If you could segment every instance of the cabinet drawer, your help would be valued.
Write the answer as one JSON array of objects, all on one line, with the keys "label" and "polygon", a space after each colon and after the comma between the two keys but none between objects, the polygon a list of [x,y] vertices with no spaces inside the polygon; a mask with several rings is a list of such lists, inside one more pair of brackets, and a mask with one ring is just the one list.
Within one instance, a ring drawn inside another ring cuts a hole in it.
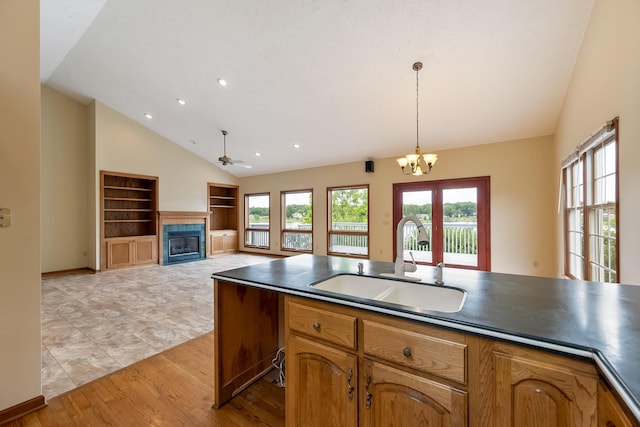
[{"label": "cabinet drawer", "polygon": [[466,344],[451,341],[401,329],[366,320],[363,320],[363,347],[364,353],[402,365],[461,383],[466,383]]},{"label": "cabinet drawer", "polygon": [[332,343],[347,347],[352,349],[356,349],[356,317],[331,312],[299,304],[290,301],[287,306],[288,310],[289,329]]}]

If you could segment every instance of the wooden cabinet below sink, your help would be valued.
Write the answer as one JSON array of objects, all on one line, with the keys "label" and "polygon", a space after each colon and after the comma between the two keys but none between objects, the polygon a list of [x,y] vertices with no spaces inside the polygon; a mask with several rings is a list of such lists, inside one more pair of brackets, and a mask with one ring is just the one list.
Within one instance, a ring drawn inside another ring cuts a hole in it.
[{"label": "wooden cabinet below sink", "polygon": [[[268,370],[268,364],[284,337],[286,360],[286,426],[374,426],[389,425],[549,427],[558,426],[583,427],[629,427],[637,424],[604,381],[594,363],[590,360],[499,340],[363,309],[289,295],[279,296],[277,292],[216,280],[214,291],[216,336],[216,407],[220,406],[248,384]],[[277,324],[283,310],[284,329]]]}]

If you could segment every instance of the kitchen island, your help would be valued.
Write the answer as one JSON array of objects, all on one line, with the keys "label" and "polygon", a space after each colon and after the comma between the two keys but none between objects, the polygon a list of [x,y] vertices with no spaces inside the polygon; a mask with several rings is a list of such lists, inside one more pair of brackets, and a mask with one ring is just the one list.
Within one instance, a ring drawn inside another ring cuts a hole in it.
[{"label": "kitchen island", "polygon": [[[590,361],[596,365],[598,372],[623,403],[634,422],[640,420],[640,368],[637,356],[640,352],[640,287],[452,269],[445,269],[444,284],[466,291],[466,299],[461,310],[454,313],[430,311],[316,290],[311,285],[341,274],[357,274],[359,261],[363,264],[363,275],[371,276],[394,272],[392,263],[312,255],[301,255],[251,266],[213,274],[216,284],[245,289],[256,289],[264,293],[254,298],[263,313],[271,312],[268,322],[258,322],[264,329],[255,336],[270,336],[271,347],[283,344],[276,336],[281,333],[276,314],[278,303],[275,296],[293,296],[374,313],[396,319],[406,320],[501,342],[505,342]],[[421,266],[416,274],[423,276],[423,283],[432,283],[435,269]],[[224,329],[226,319],[216,316],[215,329]],[[270,367],[262,364],[251,372],[256,375]],[[233,395],[232,392],[216,404],[221,404]],[[237,346],[246,352],[246,344]],[[255,319],[246,325],[257,325]],[[217,306],[226,302],[219,300]]]}]

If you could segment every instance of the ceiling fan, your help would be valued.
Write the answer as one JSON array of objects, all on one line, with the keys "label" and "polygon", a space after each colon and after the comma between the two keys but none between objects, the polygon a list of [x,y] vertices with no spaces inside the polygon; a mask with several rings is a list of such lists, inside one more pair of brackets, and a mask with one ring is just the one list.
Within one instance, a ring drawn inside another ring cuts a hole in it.
[{"label": "ceiling fan", "polygon": [[244,164],[243,160],[234,160],[227,156],[226,151],[226,135],[229,133],[225,130],[222,130],[221,132],[223,136],[223,156],[219,157],[218,160],[223,166],[231,165],[235,165],[248,168],[251,168],[252,166]]}]

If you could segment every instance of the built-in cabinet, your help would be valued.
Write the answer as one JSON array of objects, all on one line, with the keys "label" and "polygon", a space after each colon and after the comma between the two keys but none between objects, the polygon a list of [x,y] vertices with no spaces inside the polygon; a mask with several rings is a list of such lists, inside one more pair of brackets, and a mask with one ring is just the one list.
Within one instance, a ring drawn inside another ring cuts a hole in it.
[{"label": "built-in cabinet", "polygon": [[435,426],[466,426],[468,412],[466,383],[466,341],[463,335],[439,331],[430,327],[402,321],[362,311],[342,309],[293,297],[285,297],[285,305],[287,354],[286,425],[291,426],[339,425],[344,426],[424,425]]},{"label": "built-in cabinet", "polygon": [[113,172],[101,171],[101,269],[111,269],[158,262],[157,221],[158,199],[158,177]]},{"label": "built-in cabinet", "polygon": [[208,204],[211,217],[209,235],[211,251],[212,255],[237,252],[238,248],[238,186],[224,184],[208,183]]},{"label": "built-in cabinet", "polygon": [[495,417],[496,425],[517,427],[540,426],[597,426],[598,384],[598,376],[594,364],[531,349],[501,343],[496,345],[493,355],[494,361],[495,401]]},{"label": "built-in cabinet", "polygon": [[158,259],[158,242],[156,236],[143,236],[134,238],[127,237],[106,239],[106,249],[107,269],[112,269],[125,267],[142,264],[157,263]]},{"label": "built-in cabinet", "polygon": [[216,395],[214,406],[219,407],[247,385],[262,375],[278,346],[278,304],[284,304],[284,342],[286,350],[286,426],[383,426],[387,425],[552,427],[557,426],[586,427],[628,427],[637,425],[603,379],[592,361],[452,330],[366,310],[290,295],[279,296],[276,292],[216,280],[214,287],[216,338]]}]

